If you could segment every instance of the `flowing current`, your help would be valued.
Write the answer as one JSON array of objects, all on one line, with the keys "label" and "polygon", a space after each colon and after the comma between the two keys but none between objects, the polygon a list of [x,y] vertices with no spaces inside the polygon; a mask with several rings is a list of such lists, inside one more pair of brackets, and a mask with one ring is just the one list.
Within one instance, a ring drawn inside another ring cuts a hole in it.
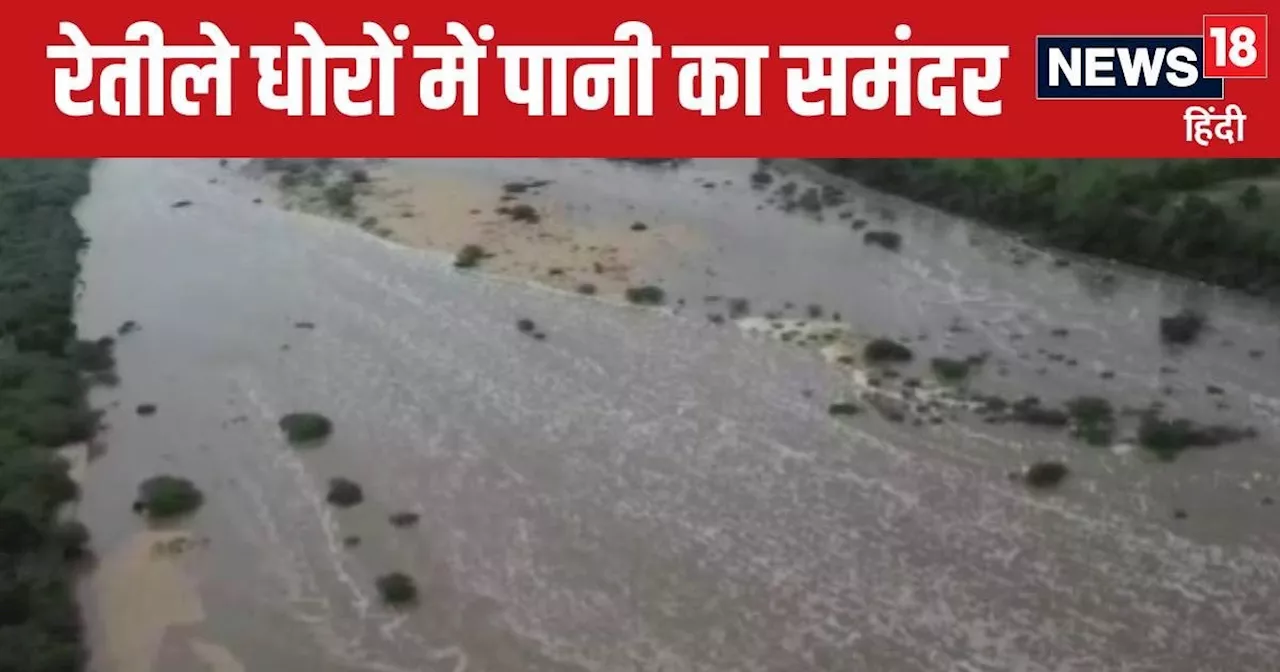
[{"label": "flowing current", "polygon": [[[1055,265],[1000,235],[902,201],[851,188],[859,217],[904,235],[900,254],[869,246],[844,222],[779,212],[748,184],[754,162],[699,161],[671,171],[593,161],[415,161],[396,164],[404,174],[500,194],[504,182],[549,179],[545,198],[581,226],[680,225],[702,241],[647,258],[637,272],[684,301],[663,312],[452,268],[452,256],[398,245],[339,222],[274,207],[267,186],[210,160],[103,160],[76,215],[93,242],[85,256],[79,326],[86,337],[112,333],[127,319],[141,326],[116,344],[122,385],[94,393],[106,413],[105,452],[89,463],[79,513],[93,530],[100,563],[83,590],[97,670],[619,672],[1251,671],[1276,669],[1280,655],[1280,527],[1275,506],[1280,395],[1280,312],[1242,296],[1080,260]],[[991,391],[1056,399],[1091,393],[1138,406],[1155,400],[1198,420],[1252,425],[1259,438],[1157,464],[1134,452],[1089,448],[1052,432],[990,428],[964,419],[920,427],[865,414],[847,421],[826,412],[849,386],[848,376],[811,352],[706,320],[704,296],[749,297],[755,307],[819,303],[865,334],[907,337],[920,354],[992,352],[1005,375],[985,371],[976,384]],[[207,496],[199,513],[174,529],[150,529],[129,510],[138,481],[159,472],[189,477]],[[1214,329],[1206,344],[1177,354],[1159,347],[1157,318],[1188,304],[1209,311]],[[337,428],[324,447],[300,451],[284,446],[275,421],[297,409],[323,412]],[[1039,495],[1008,479],[1009,469],[1046,456],[1068,461],[1074,473],[1061,489]],[[372,587],[389,570],[412,574],[422,593],[414,610],[388,609]],[[338,475],[362,484],[366,502],[345,511],[324,503],[326,482]],[[533,319],[548,337],[538,342],[514,328],[518,318]],[[386,518],[398,510],[419,513],[418,525],[396,529]],[[1046,349],[1070,355],[1076,366],[1044,361]],[[155,416],[136,415],[142,403],[158,404]]]}]

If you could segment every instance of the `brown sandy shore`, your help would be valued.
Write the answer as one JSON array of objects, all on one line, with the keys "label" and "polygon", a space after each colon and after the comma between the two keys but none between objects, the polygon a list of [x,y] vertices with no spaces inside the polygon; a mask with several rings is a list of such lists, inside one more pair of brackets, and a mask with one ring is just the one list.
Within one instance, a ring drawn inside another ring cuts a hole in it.
[{"label": "brown sandy shore", "polygon": [[414,247],[454,253],[469,245],[478,245],[487,255],[477,266],[484,272],[539,282],[560,289],[615,297],[642,280],[633,273],[641,265],[676,250],[692,251],[706,243],[689,227],[670,224],[655,229],[643,222],[604,221],[602,215],[573,207],[543,192],[549,182],[532,178],[506,184],[496,191],[492,185],[438,176],[425,177],[397,163],[377,160],[357,161],[278,159],[249,161],[242,169],[244,173],[277,186],[280,206],[345,220],[374,234]]},{"label": "brown sandy shore", "polygon": [[[146,672],[173,668],[173,663],[161,665],[161,660],[175,660],[186,669],[201,669],[210,672],[244,672],[245,668],[233,653],[222,645],[195,635],[173,637],[180,632],[189,633],[206,618],[195,572],[188,566],[208,540],[181,529],[149,529],[135,532],[96,561],[84,588],[84,601],[99,632],[91,668],[95,672]],[[82,483],[93,457],[91,446],[78,444],[60,450],[60,454],[70,465],[70,476],[78,483]],[[76,512],[73,504],[63,515],[74,517]],[[167,649],[167,656],[162,657],[162,648]]]}]

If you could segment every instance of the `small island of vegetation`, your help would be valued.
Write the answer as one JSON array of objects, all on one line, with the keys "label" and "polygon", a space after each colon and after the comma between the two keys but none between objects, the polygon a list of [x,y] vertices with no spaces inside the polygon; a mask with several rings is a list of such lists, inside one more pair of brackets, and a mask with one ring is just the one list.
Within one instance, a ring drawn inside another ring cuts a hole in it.
[{"label": "small island of vegetation", "polygon": [[305,445],[314,444],[327,438],[332,432],[333,426],[331,420],[321,414],[313,412],[297,412],[284,415],[279,421],[279,427],[283,431],[288,442],[294,445]]},{"label": "small island of vegetation", "polygon": [[387,604],[395,606],[404,606],[416,602],[418,595],[416,583],[410,576],[400,572],[394,572],[378,577],[375,582],[377,590],[383,601]]},{"label": "small island of vegetation", "polygon": [[135,510],[145,513],[151,520],[158,520],[174,518],[193,512],[203,504],[204,498],[200,490],[188,479],[170,475],[159,475],[143,481],[139,486],[138,496],[134,506]]}]

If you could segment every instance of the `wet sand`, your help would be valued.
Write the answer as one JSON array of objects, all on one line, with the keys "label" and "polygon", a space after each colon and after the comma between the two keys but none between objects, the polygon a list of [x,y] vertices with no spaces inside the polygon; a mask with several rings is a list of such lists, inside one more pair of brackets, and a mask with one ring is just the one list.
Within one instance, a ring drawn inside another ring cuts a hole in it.
[{"label": "wet sand", "polygon": [[[480,245],[489,256],[479,266],[478,271],[536,281],[556,288],[573,291],[590,284],[593,293],[617,296],[645,279],[635,272],[644,263],[676,251],[691,252],[706,244],[689,227],[671,222],[657,228],[637,219],[621,219],[615,214],[602,214],[559,197],[549,182],[530,177],[498,184],[443,175],[424,174],[401,162],[373,161],[340,161],[332,164],[308,162],[301,182],[280,187],[283,170],[265,170],[261,161],[244,164],[239,170],[277,188],[276,202],[284,206],[347,221],[371,233],[411,246],[453,254],[467,245]],[[368,177],[355,184],[354,209],[343,216],[325,201],[324,190],[358,170]],[[511,212],[519,207],[529,208],[522,215]]]},{"label": "wet sand", "polygon": [[[704,244],[644,258],[630,272],[668,288],[670,314],[592,300],[528,283],[452,268],[452,255],[401,246],[343,222],[274,206],[274,188],[208,161],[103,161],[78,215],[94,242],[86,257],[80,327],[86,334],[109,333],[128,318],[143,328],[116,344],[122,384],[96,398],[107,411],[109,449],[88,468],[82,511],[104,565],[85,597],[98,659],[122,669],[192,669],[198,664],[273,670],[711,671],[718,670],[1055,671],[1112,669],[1182,671],[1266,669],[1280,652],[1271,606],[1280,590],[1280,536],[1261,497],[1276,494],[1277,315],[1256,303],[1134,274],[1099,289],[1085,264],[1006,263],[1011,243],[908,205],[855,192],[857,215],[904,234],[902,254],[867,248],[845,223],[768,210],[767,194],[740,188],[754,166],[704,161],[672,173],[635,171],[588,162],[404,162],[403,169],[490,188],[531,177],[553,181],[545,192],[619,231],[632,216],[655,224],[696,222]],[[1104,389],[1121,402],[1166,397],[1179,412],[1255,424],[1259,440],[1186,455],[1171,465],[1082,446],[1060,433],[987,426],[960,419],[920,428],[867,414],[850,419],[829,416],[827,405],[858,391],[857,372],[831,363],[870,334],[908,337],[921,354],[995,352],[974,385],[1054,397]],[[128,509],[138,480],[160,471],[187,475],[206,492],[207,504],[182,530],[211,543],[175,558],[149,555],[150,532]],[[1195,295],[1214,304],[1214,339],[1202,349],[1167,354],[1152,346],[1152,317]],[[323,447],[303,453],[283,446],[275,422],[282,413],[318,409],[335,420],[336,433]],[[1010,467],[1047,456],[1069,461],[1073,476],[1055,493],[1032,493],[1006,477]],[[847,351],[780,335],[822,323],[802,316],[809,302],[842,314]],[[410,571],[423,591],[416,609],[384,608],[371,588],[377,574]],[[336,475],[362,483],[367,501],[349,511],[326,506],[323,484]],[[750,298],[754,318],[737,330],[706,319],[733,295]],[[1084,364],[1035,374],[1051,361],[1041,350],[1069,351]],[[141,608],[136,629],[109,623],[111,608]],[[421,513],[417,527],[397,529],[386,518],[403,509]],[[533,319],[548,335],[538,342],[514,328],[517,318]],[[1227,409],[1203,393],[1210,381],[1226,387]],[[125,590],[154,581],[160,589],[146,601]],[[153,418],[132,413],[141,402],[160,402]],[[1100,382],[1094,363],[1117,372],[1114,381]],[[1048,333],[1061,324],[1072,330],[1065,341]]]}]

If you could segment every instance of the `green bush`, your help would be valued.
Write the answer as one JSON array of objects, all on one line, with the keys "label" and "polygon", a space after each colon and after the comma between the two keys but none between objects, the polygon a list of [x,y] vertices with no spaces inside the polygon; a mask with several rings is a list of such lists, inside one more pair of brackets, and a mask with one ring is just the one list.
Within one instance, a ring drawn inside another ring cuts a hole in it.
[{"label": "green bush", "polygon": [[665,292],[662,288],[651,285],[632,287],[626,289],[625,294],[627,300],[634,304],[645,305],[661,305],[665,300]]},{"label": "green bush", "polygon": [[332,505],[344,508],[355,506],[363,502],[363,492],[361,486],[352,480],[340,477],[329,479],[326,501]]},{"label": "green bush", "polygon": [[418,592],[416,584],[412,577],[400,572],[393,572],[377,578],[375,582],[376,587],[383,601],[391,605],[405,605],[415,602],[418,596]]},{"label": "green bush", "polygon": [[909,347],[891,339],[880,338],[870,341],[864,348],[864,359],[870,363],[902,363],[909,362],[914,358],[914,354]]},{"label": "green bush", "polygon": [[901,235],[896,232],[890,231],[868,231],[863,235],[864,244],[878,246],[891,251],[898,251],[901,247]]},{"label": "green bush", "polygon": [[71,559],[80,558],[87,554],[90,540],[90,532],[84,524],[75,520],[68,520],[60,523],[55,527],[53,533],[56,546],[62,550],[64,557]]},{"label": "green bush", "polygon": [[958,382],[967,378],[970,372],[971,363],[967,360],[954,359],[943,357],[936,357],[931,360],[931,367],[938,379],[947,382]]},{"label": "green bush", "polygon": [[1073,434],[1087,443],[1098,446],[1110,445],[1114,436],[1116,421],[1114,409],[1111,403],[1104,398],[1091,396],[1079,396],[1066,402],[1066,408],[1074,423]]},{"label": "green bush", "polygon": [[199,489],[188,479],[170,475],[158,475],[143,481],[139,486],[135,508],[146,513],[151,519],[167,519],[191,513],[203,504],[204,498]]},{"label": "green bush", "polygon": [[1184,345],[1194,342],[1203,330],[1206,324],[1206,319],[1202,314],[1188,309],[1171,316],[1161,317],[1159,327],[1162,340],[1167,343]]},{"label": "green bush", "polygon": [[1034,463],[1027,468],[1024,475],[1025,483],[1034,488],[1047,488],[1055,486],[1065,479],[1069,472],[1068,466],[1059,462],[1047,461]]},{"label": "green bush", "polygon": [[398,528],[410,527],[416,525],[421,517],[418,513],[406,511],[392,513],[388,518],[391,525]]},{"label": "green bush", "polygon": [[1026,397],[1015,402],[1010,406],[1008,416],[1011,420],[1025,424],[1046,427],[1064,427],[1069,423],[1070,417],[1066,412],[1058,409],[1042,407],[1037,397]]},{"label": "green bush", "polygon": [[331,420],[321,414],[313,412],[296,412],[284,415],[278,423],[288,442],[295,445],[315,443],[324,440],[332,433],[333,427]]},{"label": "green bush", "polygon": [[345,180],[333,184],[325,188],[323,195],[326,203],[335,210],[341,213],[349,213],[354,207],[354,200],[356,193],[353,181]]},{"label": "green bush", "polygon": [[1171,461],[1186,449],[1215,447],[1255,436],[1253,430],[1228,427],[1221,425],[1202,425],[1186,419],[1164,419],[1154,412],[1147,412],[1142,416],[1138,429],[1138,442],[1144,448],[1150,451],[1162,460]]},{"label": "green bush", "polygon": [[488,256],[483,247],[473,244],[468,244],[461,248],[458,252],[455,259],[454,266],[458,268],[471,268],[477,266],[479,262]]}]

